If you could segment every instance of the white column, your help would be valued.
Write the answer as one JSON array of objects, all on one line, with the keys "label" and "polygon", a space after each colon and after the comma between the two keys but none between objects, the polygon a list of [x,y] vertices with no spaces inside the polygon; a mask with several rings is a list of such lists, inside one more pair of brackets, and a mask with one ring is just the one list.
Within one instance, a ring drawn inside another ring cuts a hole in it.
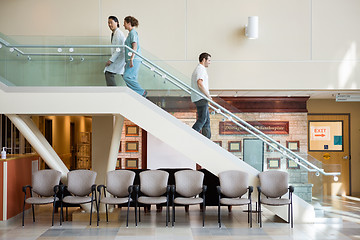
[{"label": "white column", "polygon": [[65,183],[67,182],[66,179],[68,171],[69,171],[65,165],[40,131],[36,126],[29,116],[23,115],[7,115],[9,118],[22,134],[46,163],[50,168],[60,171],[62,174],[62,182]]},{"label": "white column", "polygon": [[119,150],[122,132],[124,121],[124,117],[120,115],[115,115],[114,118],[114,126],[112,134],[112,138],[110,148],[108,162],[107,168],[107,172],[110,171],[115,170],[116,166],[117,158]]},{"label": "white column", "polygon": [[113,115],[107,116],[93,116],[92,119],[92,170],[97,172],[96,184],[105,184],[105,181],[108,163],[109,155],[110,148],[113,129]]}]

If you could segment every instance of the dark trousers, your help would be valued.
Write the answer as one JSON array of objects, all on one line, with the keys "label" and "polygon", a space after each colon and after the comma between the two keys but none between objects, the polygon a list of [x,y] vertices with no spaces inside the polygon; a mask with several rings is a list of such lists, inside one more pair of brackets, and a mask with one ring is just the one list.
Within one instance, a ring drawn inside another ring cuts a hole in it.
[{"label": "dark trousers", "polygon": [[207,100],[203,99],[200,100],[196,102],[194,102],[197,108],[197,120],[193,126],[192,128],[199,132],[200,132],[206,137],[210,139],[211,137],[210,120],[208,104]]},{"label": "dark trousers", "polygon": [[116,85],[115,76],[116,74],[111,72],[106,71],[105,73],[105,77],[107,86],[118,86]]}]

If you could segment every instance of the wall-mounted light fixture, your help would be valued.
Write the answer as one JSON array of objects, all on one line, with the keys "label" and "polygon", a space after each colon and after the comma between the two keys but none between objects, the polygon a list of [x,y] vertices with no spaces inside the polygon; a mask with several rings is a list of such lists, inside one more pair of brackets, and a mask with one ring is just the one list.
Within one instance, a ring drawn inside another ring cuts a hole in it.
[{"label": "wall-mounted light fixture", "polygon": [[248,23],[249,24],[245,25],[245,36],[249,39],[258,39],[258,37],[259,21],[258,16],[251,16],[249,17],[248,18]]}]

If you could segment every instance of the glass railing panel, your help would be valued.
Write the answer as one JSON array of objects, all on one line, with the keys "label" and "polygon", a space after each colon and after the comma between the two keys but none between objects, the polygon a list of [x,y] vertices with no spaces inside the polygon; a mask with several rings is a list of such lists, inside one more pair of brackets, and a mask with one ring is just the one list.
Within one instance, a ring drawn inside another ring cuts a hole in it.
[{"label": "glass railing panel", "polygon": [[[142,49],[142,55],[146,58],[148,59],[162,69],[166,71],[184,83],[185,83],[188,85],[190,85],[191,84],[190,79],[192,73],[183,73],[165,61],[160,59],[145,49]],[[196,67],[195,65],[194,68]]]}]

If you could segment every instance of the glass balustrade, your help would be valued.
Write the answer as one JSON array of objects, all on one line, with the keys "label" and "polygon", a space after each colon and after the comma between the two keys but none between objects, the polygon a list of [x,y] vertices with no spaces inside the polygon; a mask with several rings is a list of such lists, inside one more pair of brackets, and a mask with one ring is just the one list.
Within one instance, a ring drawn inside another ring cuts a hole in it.
[{"label": "glass balustrade", "polygon": [[[302,133],[298,136],[284,132],[269,133],[265,130],[270,127],[263,122],[270,121],[283,122],[289,115],[277,113],[244,113],[219,97],[214,97],[212,102],[211,119],[212,140],[239,158],[239,161],[244,161],[260,171],[276,169],[288,171],[290,175],[290,183],[295,184],[295,193],[307,201],[311,201],[311,197],[320,198],[335,184],[333,176],[327,176],[323,174],[336,175],[341,172],[340,166],[324,164],[307,154],[307,136]],[[105,86],[104,66],[110,55],[110,49],[107,45],[110,39],[94,37],[70,38],[48,37],[44,38],[13,36],[11,37],[0,35],[5,42],[0,49],[0,80],[7,85],[20,86]],[[139,84],[149,92],[148,99],[175,116],[191,127],[196,120],[196,109],[190,98],[190,94],[193,90],[189,87],[190,81],[189,77],[181,73],[169,65],[153,56],[143,49],[143,63],[140,68],[139,75]],[[299,117],[302,121],[302,127],[307,127],[307,113],[301,113]],[[117,76],[118,86],[125,86],[121,77]],[[43,45],[51,45],[56,47],[34,47],[30,44]],[[21,46],[5,47],[6,42],[16,45],[27,45]],[[269,134],[266,136],[262,131]],[[88,45],[87,47],[78,45]]]}]

